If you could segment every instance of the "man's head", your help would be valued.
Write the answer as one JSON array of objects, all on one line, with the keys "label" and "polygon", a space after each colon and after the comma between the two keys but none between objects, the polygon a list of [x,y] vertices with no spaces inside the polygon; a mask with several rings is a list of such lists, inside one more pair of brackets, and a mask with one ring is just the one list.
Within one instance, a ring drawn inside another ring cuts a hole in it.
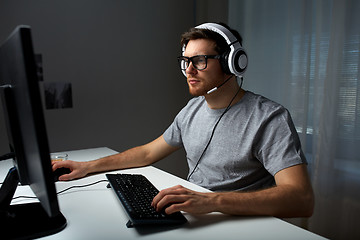
[{"label": "man's head", "polygon": [[[229,76],[233,75],[240,76],[245,70],[247,63],[247,57],[241,46],[242,39],[240,35],[237,31],[229,29],[227,26],[222,24],[206,23],[190,29],[190,30],[182,35],[181,43],[183,47],[182,51],[182,55],[179,59],[180,66],[184,75],[188,78],[188,82],[191,94],[196,95],[203,95],[212,88],[218,86],[224,82]],[[196,82],[206,84],[209,86],[203,86],[201,91],[194,92],[194,87],[201,84],[192,84]],[[220,66],[220,71],[215,67]]]},{"label": "man's head", "polygon": [[[245,70],[247,66],[247,56],[242,46],[242,38],[236,30],[232,29],[225,24],[221,23],[220,24],[214,23],[205,23],[193,28],[186,32],[182,35],[181,42],[184,52],[189,41],[199,39],[207,39],[213,41],[215,44],[215,50],[221,57],[220,62],[225,73],[235,75],[240,77]],[[184,71],[184,75],[186,75]]]}]

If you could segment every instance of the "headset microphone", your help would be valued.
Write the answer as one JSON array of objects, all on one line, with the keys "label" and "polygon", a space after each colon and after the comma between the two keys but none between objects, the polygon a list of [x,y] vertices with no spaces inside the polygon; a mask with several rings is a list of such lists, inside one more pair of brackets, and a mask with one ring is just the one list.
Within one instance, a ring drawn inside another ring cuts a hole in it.
[{"label": "headset microphone", "polygon": [[207,94],[211,94],[213,92],[217,90],[227,82],[233,77],[233,75],[231,76],[224,81],[223,83],[218,86],[213,88],[207,92]]}]

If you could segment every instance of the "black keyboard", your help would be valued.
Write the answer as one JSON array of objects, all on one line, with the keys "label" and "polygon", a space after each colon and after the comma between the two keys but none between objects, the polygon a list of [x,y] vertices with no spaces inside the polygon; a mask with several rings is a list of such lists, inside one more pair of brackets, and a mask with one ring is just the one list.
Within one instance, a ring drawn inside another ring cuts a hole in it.
[{"label": "black keyboard", "polygon": [[134,174],[105,174],[108,180],[110,185],[120,200],[130,219],[126,226],[131,227],[142,225],[165,224],[182,224],[188,221],[186,219],[181,212],[174,213],[170,215],[156,211],[151,205],[152,200],[159,192],[145,176]]}]

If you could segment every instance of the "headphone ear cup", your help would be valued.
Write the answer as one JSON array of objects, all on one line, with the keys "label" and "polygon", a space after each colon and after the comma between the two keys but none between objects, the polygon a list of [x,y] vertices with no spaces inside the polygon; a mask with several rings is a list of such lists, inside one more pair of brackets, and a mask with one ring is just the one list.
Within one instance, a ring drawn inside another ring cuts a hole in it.
[{"label": "headphone ear cup", "polygon": [[186,72],[186,70],[181,70],[184,76],[187,77]]},{"label": "headphone ear cup", "polygon": [[234,51],[237,51],[232,55],[232,59],[228,59],[230,58],[231,49],[225,52],[221,55],[220,62],[223,71],[227,74],[233,74],[237,76],[239,76],[243,74],[243,73],[246,69],[248,61],[247,55],[245,51],[241,48],[238,49]]},{"label": "headphone ear cup", "polygon": [[236,75],[240,75],[246,70],[248,63],[248,58],[246,53],[243,49],[239,49],[233,56],[233,65],[235,69],[236,73]]},{"label": "headphone ear cup", "polygon": [[[185,44],[182,46],[181,55],[182,56],[184,56],[184,52],[185,52],[186,45]],[[181,70],[181,71],[185,77],[187,77],[186,72],[186,70]]]},{"label": "headphone ear cup", "polygon": [[225,51],[221,56],[220,58],[220,62],[223,72],[227,74],[232,74],[229,68],[228,61],[229,61],[228,57],[229,58],[230,49],[229,51]]}]

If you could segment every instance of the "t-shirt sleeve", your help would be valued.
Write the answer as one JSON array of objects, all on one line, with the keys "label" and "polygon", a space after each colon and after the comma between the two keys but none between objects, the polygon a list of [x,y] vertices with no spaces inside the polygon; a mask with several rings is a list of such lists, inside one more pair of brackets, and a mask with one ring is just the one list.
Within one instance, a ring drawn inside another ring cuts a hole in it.
[{"label": "t-shirt sleeve", "polygon": [[176,117],[172,123],[165,131],[163,135],[164,140],[170,145],[175,147],[179,147],[182,146],[181,130],[178,124],[178,118]]},{"label": "t-shirt sleeve", "polygon": [[267,171],[274,176],[277,172],[289,167],[300,164],[307,163],[306,159],[301,149],[301,145],[298,134],[288,111],[284,108],[280,108],[269,116],[263,126],[259,128],[259,140],[257,146],[258,146],[257,157],[263,164]]}]

